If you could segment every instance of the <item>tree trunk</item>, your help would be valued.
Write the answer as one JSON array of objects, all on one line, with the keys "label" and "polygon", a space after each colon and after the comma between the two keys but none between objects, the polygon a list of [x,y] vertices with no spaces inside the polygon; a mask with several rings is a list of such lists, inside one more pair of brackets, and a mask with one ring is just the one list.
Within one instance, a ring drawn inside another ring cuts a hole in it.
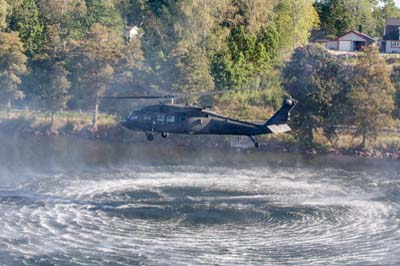
[{"label": "tree trunk", "polygon": [[11,118],[11,98],[8,98],[7,109],[7,120],[10,120]]},{"label": "tree trunk", "polygon": [[97,129],[98,112],[99,104],[98,95],[98,91],[96,94],[96,102],[94,111],[93,116],[93,122],[92,127],[93,125],[93,130],[96,131]]},{"label": "tree trunk", "polygon": [[363,148],[364,149],[366,145],[366,130],[362,130],[362,139],[361,148]]},{"label": "tree trunk", "polygon": [[53,110],[51,113],[51,127],[53,130],[55,123],[55,113]]}]

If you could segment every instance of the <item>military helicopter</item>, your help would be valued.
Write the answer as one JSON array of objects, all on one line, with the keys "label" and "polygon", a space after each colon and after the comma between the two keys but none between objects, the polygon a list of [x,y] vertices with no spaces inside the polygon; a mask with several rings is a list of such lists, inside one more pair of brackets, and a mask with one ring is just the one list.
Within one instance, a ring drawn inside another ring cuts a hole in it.
[{"label": "military helicopter", "polygon": [[162,103],[146,106],[132,112],[125,120],[121,121],[121,125],[131,130],[144,132],[148,141],[153,141],[155,133],[160,133],[161,137],[167,138],[170,133],[175,134],[206,135],[231,135],[248,136],[258,149],[259,143],[255,140],[254,136],[264,134],[272,134],[283,133],[291,131],[290,127],[287,124],[291,112],[295,107],[298,101],[290,97],[286,98],[283,102],[281,108],[269,119],[262,123],[251,122],[234,119],[213,112],[204,107],[174,104],[174,100],[180,98],[197,97],[232,92],[233,90],[222,91],[204,93],[150,96],[105,96],[100,98],[107,99],[171,99],[172,103],[168,104]]}]

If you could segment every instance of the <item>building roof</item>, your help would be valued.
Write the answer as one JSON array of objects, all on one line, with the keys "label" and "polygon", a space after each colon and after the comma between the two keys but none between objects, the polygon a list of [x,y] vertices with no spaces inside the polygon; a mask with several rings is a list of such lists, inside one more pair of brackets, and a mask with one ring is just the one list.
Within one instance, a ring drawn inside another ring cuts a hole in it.
[{"label": "building roof", "polygon": [[388,18],[387,20],[386,18],[386,23],[384,33],[383,40],[399,40],[399,34],[400,28],[399,30],[400,24],[400,18]]},{"label": "building roof", "polygon": [[340,36],[339,36],[335,39],[336,41],[345,36],[351,33],[353,33],[360,37],[361,38],[365,39],[366,41],[372,43],[370,42],[375,42],[375,39],[368,35],[362,32],[356,31],[350,31],[345,33]]},{"label": "building roof", "polygon": [[400,26],[400,18],[387,18],[386,21],[386,26],[390,25],[391,26]]}]

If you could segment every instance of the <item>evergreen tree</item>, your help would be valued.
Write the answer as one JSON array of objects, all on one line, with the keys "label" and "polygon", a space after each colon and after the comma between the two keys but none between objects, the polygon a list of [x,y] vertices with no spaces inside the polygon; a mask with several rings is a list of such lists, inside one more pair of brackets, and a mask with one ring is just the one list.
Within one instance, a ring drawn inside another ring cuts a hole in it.
[{"label": "evergreen tree", "polygon": [[29,81],[33,84],[33,91],[36,97],[39,98],[41,105],[50,111],[51,117],[51,127],[53,127],[55,123],[55,113],[65,108],[70,97],[68,93],[71,85],[67,77],[68,73],[64,66],[65,51],[62,47],[62,40],[60,36],[59,28],[56,24],[52,26],[48,26],[47,31],[47,35],[38,55],[34,56],[32,64],[32,73]]},{"label": "evergreen tree", "polygon": [[23,45],[19,37],[18,33],[14,32],[8,33],[0,32],[0,98],[3,102],[7,102],[7,114],[8,120],[10,117],[11,105],[11,101],[15,99],[20,99],[24,97],[23,92],[17,86],[21,83],[21,77],[27,70],[26,66],[27,58],[24,54],[24,50]]},{"label": "evergreen tree", "polygon": [[348,96],[352,107],[353,117],[353,124],[359,128],[358,133],[362,135],[362,140],[361,147],[365,147],[367,135],[376,136],[378,130],[391,125],[391,116],[394,110],[394,102],[393,98],[395,91],[390,79],[390,72],[384,59],[380,55],[377,47],[370,46],[365,48],[363,53],[354,69],[352,80],[352,89]]}]

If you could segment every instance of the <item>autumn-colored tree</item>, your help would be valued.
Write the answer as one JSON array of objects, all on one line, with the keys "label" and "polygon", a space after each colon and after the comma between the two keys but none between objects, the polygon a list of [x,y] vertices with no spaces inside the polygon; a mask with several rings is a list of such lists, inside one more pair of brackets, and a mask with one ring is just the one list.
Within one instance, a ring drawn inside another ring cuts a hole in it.
[{"label": "autumn-colored tree", "polygon": [[353,71],[352,84],[352,89],[348,96],[352,107],[353,117],[353,124],[358,127],[358,132],[362,137],[361,147],[365,147],[367,136],[376,136],[379,129],[391,126],[392,117],[391,116],[394,110],[394,100],[393,98],[395,91],[394,87],[390,79],[390,71],[385,61],[381,56],[377,46],[369,46],[364,49]]},{"label": "autumn-colored tree", "polygon": [[79,94],[86,104],[86,106],[94,108],[93,123],[93,128],[97,129],[97,122],[99,102],[98,98],[105,90],[114,72],[113,66],[117,63],[121,55],[122,38],[115,35],[109,28],[98,23],[95,23],[77,48],[74,52],[74,56],[73,63],[76,64],[78,79],[80,85]]},{"label": "autumn-colored tree", "polygon": [[2,31],[6,26],[6,18],[8,14],[8,10],[9,8],[8,3],[4,0],[0,0],[0,31]]},{"label": "autumn-colored tree", "polygon": [[25,74],[27,70],[26,66],[27,58],[24,54],[24,49],[18,33],[14,32],[8,33],[0,32],[0,100],[7,102],[7,114],[8,120],[10,117],[11,105],[11,101],[15,99],[21,99],[25,96],[23,93],[18,87],[21,82],[21,75]]}]

